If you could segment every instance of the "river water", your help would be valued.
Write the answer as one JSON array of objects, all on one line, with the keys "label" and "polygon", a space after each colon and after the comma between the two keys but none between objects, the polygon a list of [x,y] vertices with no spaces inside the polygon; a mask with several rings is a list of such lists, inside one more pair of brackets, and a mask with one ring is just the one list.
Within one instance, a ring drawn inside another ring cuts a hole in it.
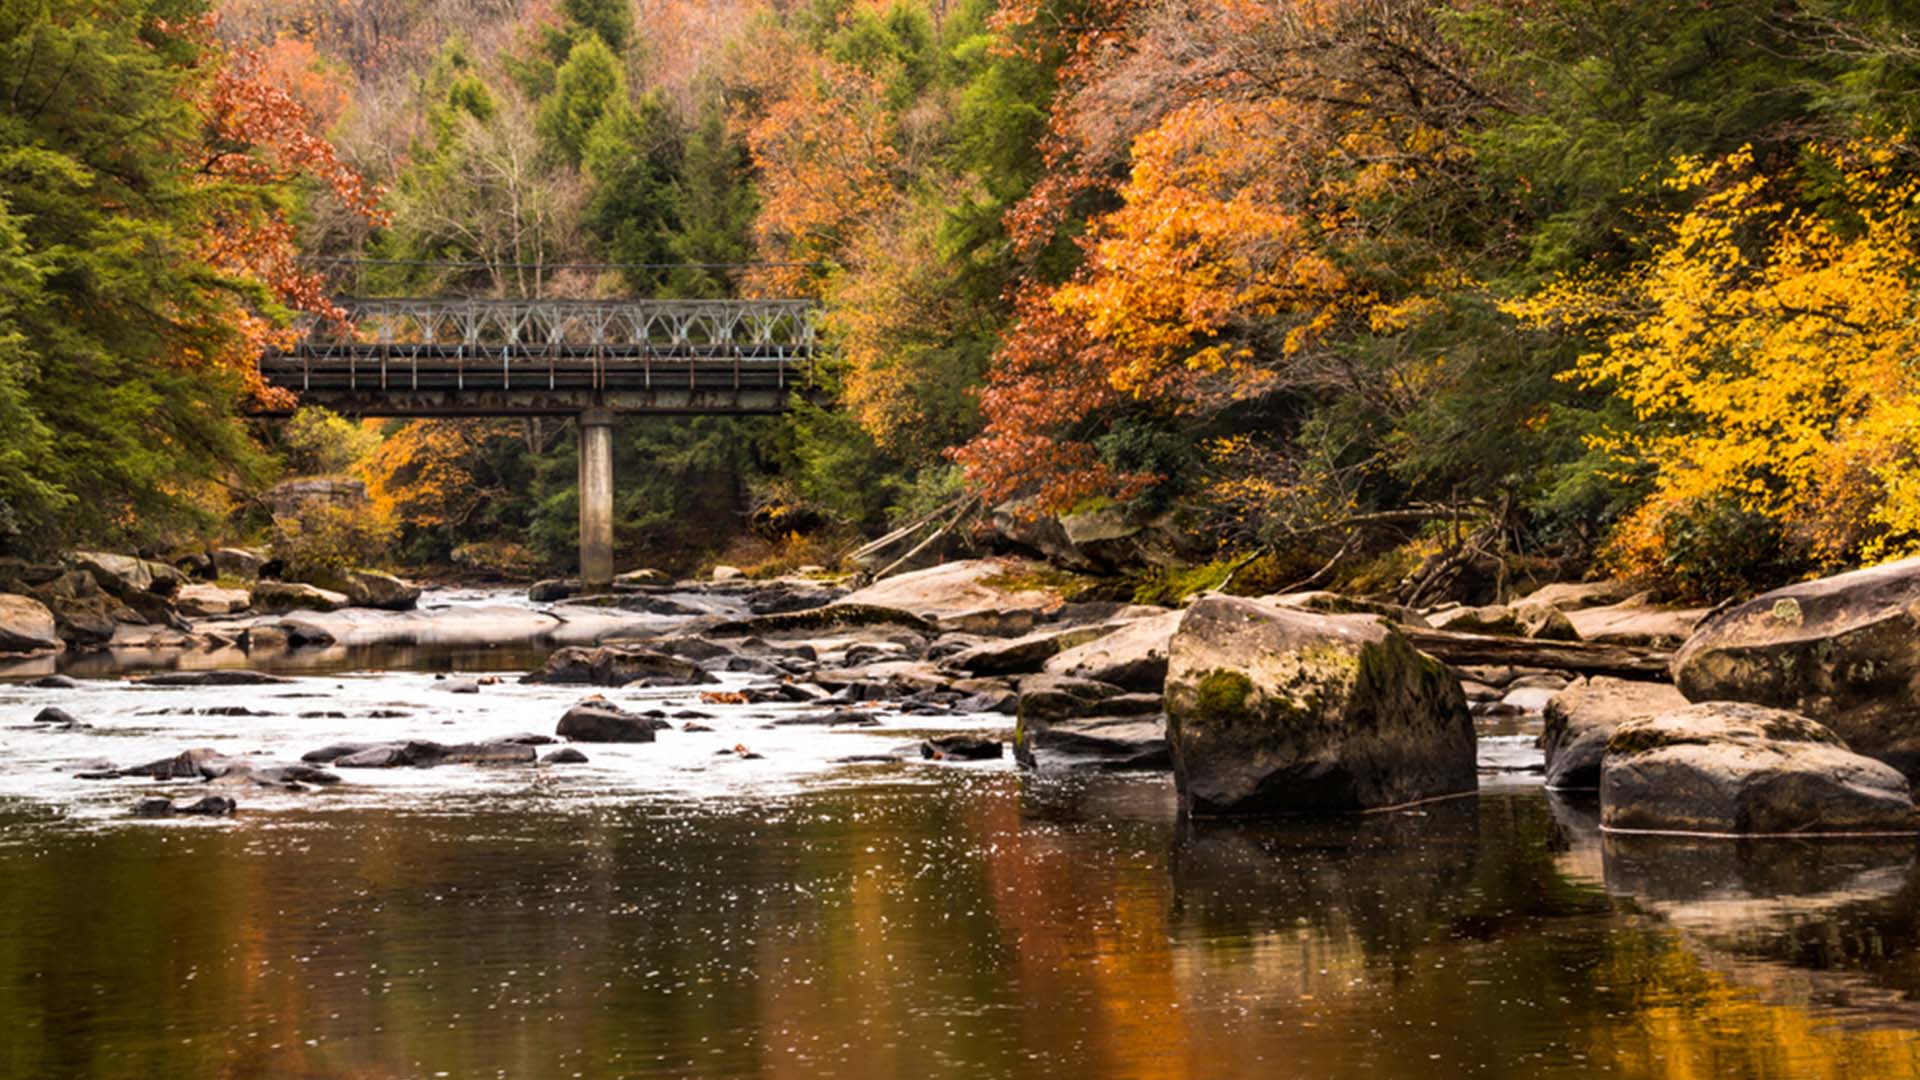
[{"label": "river water", "polygon": [[[74,691],[0,685],[0,1075],[11,1077],[1449,1077],[1453,1076],[1886,1077],[1920,1075],[1920,875],[1912,843],[1731,843],[1600,836],[1593,805],[1548,795],[1528,773],[1490,773],[1480,796],[1336,822],[1210,824],[1181,821],[1167,777],[1016,771],[1010,763],[840,762],[983,721],[890,716],[876,729],[769,726],[801,708],[709,706],[690,691],[609,691],[622,705],[703,712],[711,732],[664,731],[653,745],[589,746],[586,766],[354,771],[340,787],[305,794],[242,790],[236,818],[133,821],[125,810],[142,793],[189,794],[191,786],[72,779],[75,765],[103,758],[130,765],[198,745],[275,761],[339,738],[418,736],[448,742],[550,728],[580,689],[503,683],[456,695],[437,674],[525,669],[538,649],[422,650],[332,660],[284,685],[170,690],[103,676]],[[55,703],[94,727],[53,733],[27,722]],[[1489,760],[1514,757],[1511,735],[1488,742]]]}]

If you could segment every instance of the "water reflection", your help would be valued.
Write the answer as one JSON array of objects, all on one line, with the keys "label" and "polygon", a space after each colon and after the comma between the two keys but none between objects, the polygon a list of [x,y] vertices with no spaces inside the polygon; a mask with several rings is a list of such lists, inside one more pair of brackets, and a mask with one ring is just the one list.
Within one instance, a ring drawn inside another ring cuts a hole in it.
[{"label": "water reflection", "polygon": [[[1589,1076],[1920,1076],[1907,1000],[1915,987],[1915,875],[1910,848],[1779,852],[1614,846],[1537,792],[1514,791],[1328,824],[1182,824],[1164,780],[1108,777],[1077,780],[941,769],[934,782],[839,787],[788,798],[600,806],[454,795],[423,809],[372,808],[246,816],[229,825],[77,827],[40,808],[0,808],[0,1074],[12,1076],[582,1076],[947,1077]],[[1810,977],[1844,975],[1848,1000]]]}]

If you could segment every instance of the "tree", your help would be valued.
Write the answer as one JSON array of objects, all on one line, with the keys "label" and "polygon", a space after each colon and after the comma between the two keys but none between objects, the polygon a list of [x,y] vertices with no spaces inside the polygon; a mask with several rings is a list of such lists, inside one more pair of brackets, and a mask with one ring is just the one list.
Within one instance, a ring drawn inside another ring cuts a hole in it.
[{"label": "tree", "polygon": [[1708,563],[1709,551],[1688,542],[1688,529],[1714,514],[1742,513],[1769,523],[1791,556],[1824,567],[1920,550],[1920,487],[1912,479],[1920,451],[1920,403],[1910,369],[1920,338],[1916,267],[1920,265],[1920,164],[1902,140],[1861,138],[1839,147],[1812,145],[1799,165],[1769,174],[1746,149],[1716,159],[1680,158],[1661,185],[1666,192],[1698,196],[1692,206],[1668,215],[1649,258],[1613,274],[1566,276],[1508,309],[1532,327],[1592,327],[1601,347],[1581,356],[1570,378],[1610,390],[1630,408],[1635,424],[1594,437],[1622,469],[1649,477],[1650,493],[1614,536],[1612,553],[1620,568],[1695,594],[1753,584]]}]

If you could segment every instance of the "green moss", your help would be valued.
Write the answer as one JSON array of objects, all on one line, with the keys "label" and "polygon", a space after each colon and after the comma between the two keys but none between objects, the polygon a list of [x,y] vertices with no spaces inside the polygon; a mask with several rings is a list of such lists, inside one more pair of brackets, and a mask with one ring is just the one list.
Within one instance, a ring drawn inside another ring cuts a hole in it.
[{"label": "green moss", "polygon": [[1209,723],[1232,723],[1248,715],[1248,701],[1254,690],[1251,680],[1243,673],[1227,669],[1215,669],[1201,679],[1196,687],[1195,716]]},{"label": "green moss", "polygon": [[1176,606],[1190,596],[1219,588],[1232,571],[1232,562],[1219,561],[1187,569],[1170,569],[1156,568],[1136,580],[1132,595],[1134,603],[1167,606]]},{"label": "green moss", "polygon": [[1024,592],[1031,591],[1050,592],[1069,602],[1077,602],[1111,598],[1109,594],[1117,587],[1115,582],[1076,573],[1049,566],[1041,565],[1024,572],[1009,571],[981,578],[980,584],[1005,592]]}]

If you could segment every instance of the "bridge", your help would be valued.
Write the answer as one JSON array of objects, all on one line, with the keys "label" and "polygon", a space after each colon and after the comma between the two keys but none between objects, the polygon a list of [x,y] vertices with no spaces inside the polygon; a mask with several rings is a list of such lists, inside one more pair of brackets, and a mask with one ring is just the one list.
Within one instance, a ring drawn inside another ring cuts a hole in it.
[{"label": "bridge", "polygon": [[579,421],[581,573],[582,582],[604,586],[613,576],[612,422],[618,414],[689,415],[778,413],[787,409],[795,395],[813,391],[814,305],[806,300],[529,300],[341,298],[345,323],[311,321],[294,347],[262,356],[259,369],[268,385],[295,392],[302,405],[319,405],[344,415],[376,417],[490,417],[573,416]]}]

